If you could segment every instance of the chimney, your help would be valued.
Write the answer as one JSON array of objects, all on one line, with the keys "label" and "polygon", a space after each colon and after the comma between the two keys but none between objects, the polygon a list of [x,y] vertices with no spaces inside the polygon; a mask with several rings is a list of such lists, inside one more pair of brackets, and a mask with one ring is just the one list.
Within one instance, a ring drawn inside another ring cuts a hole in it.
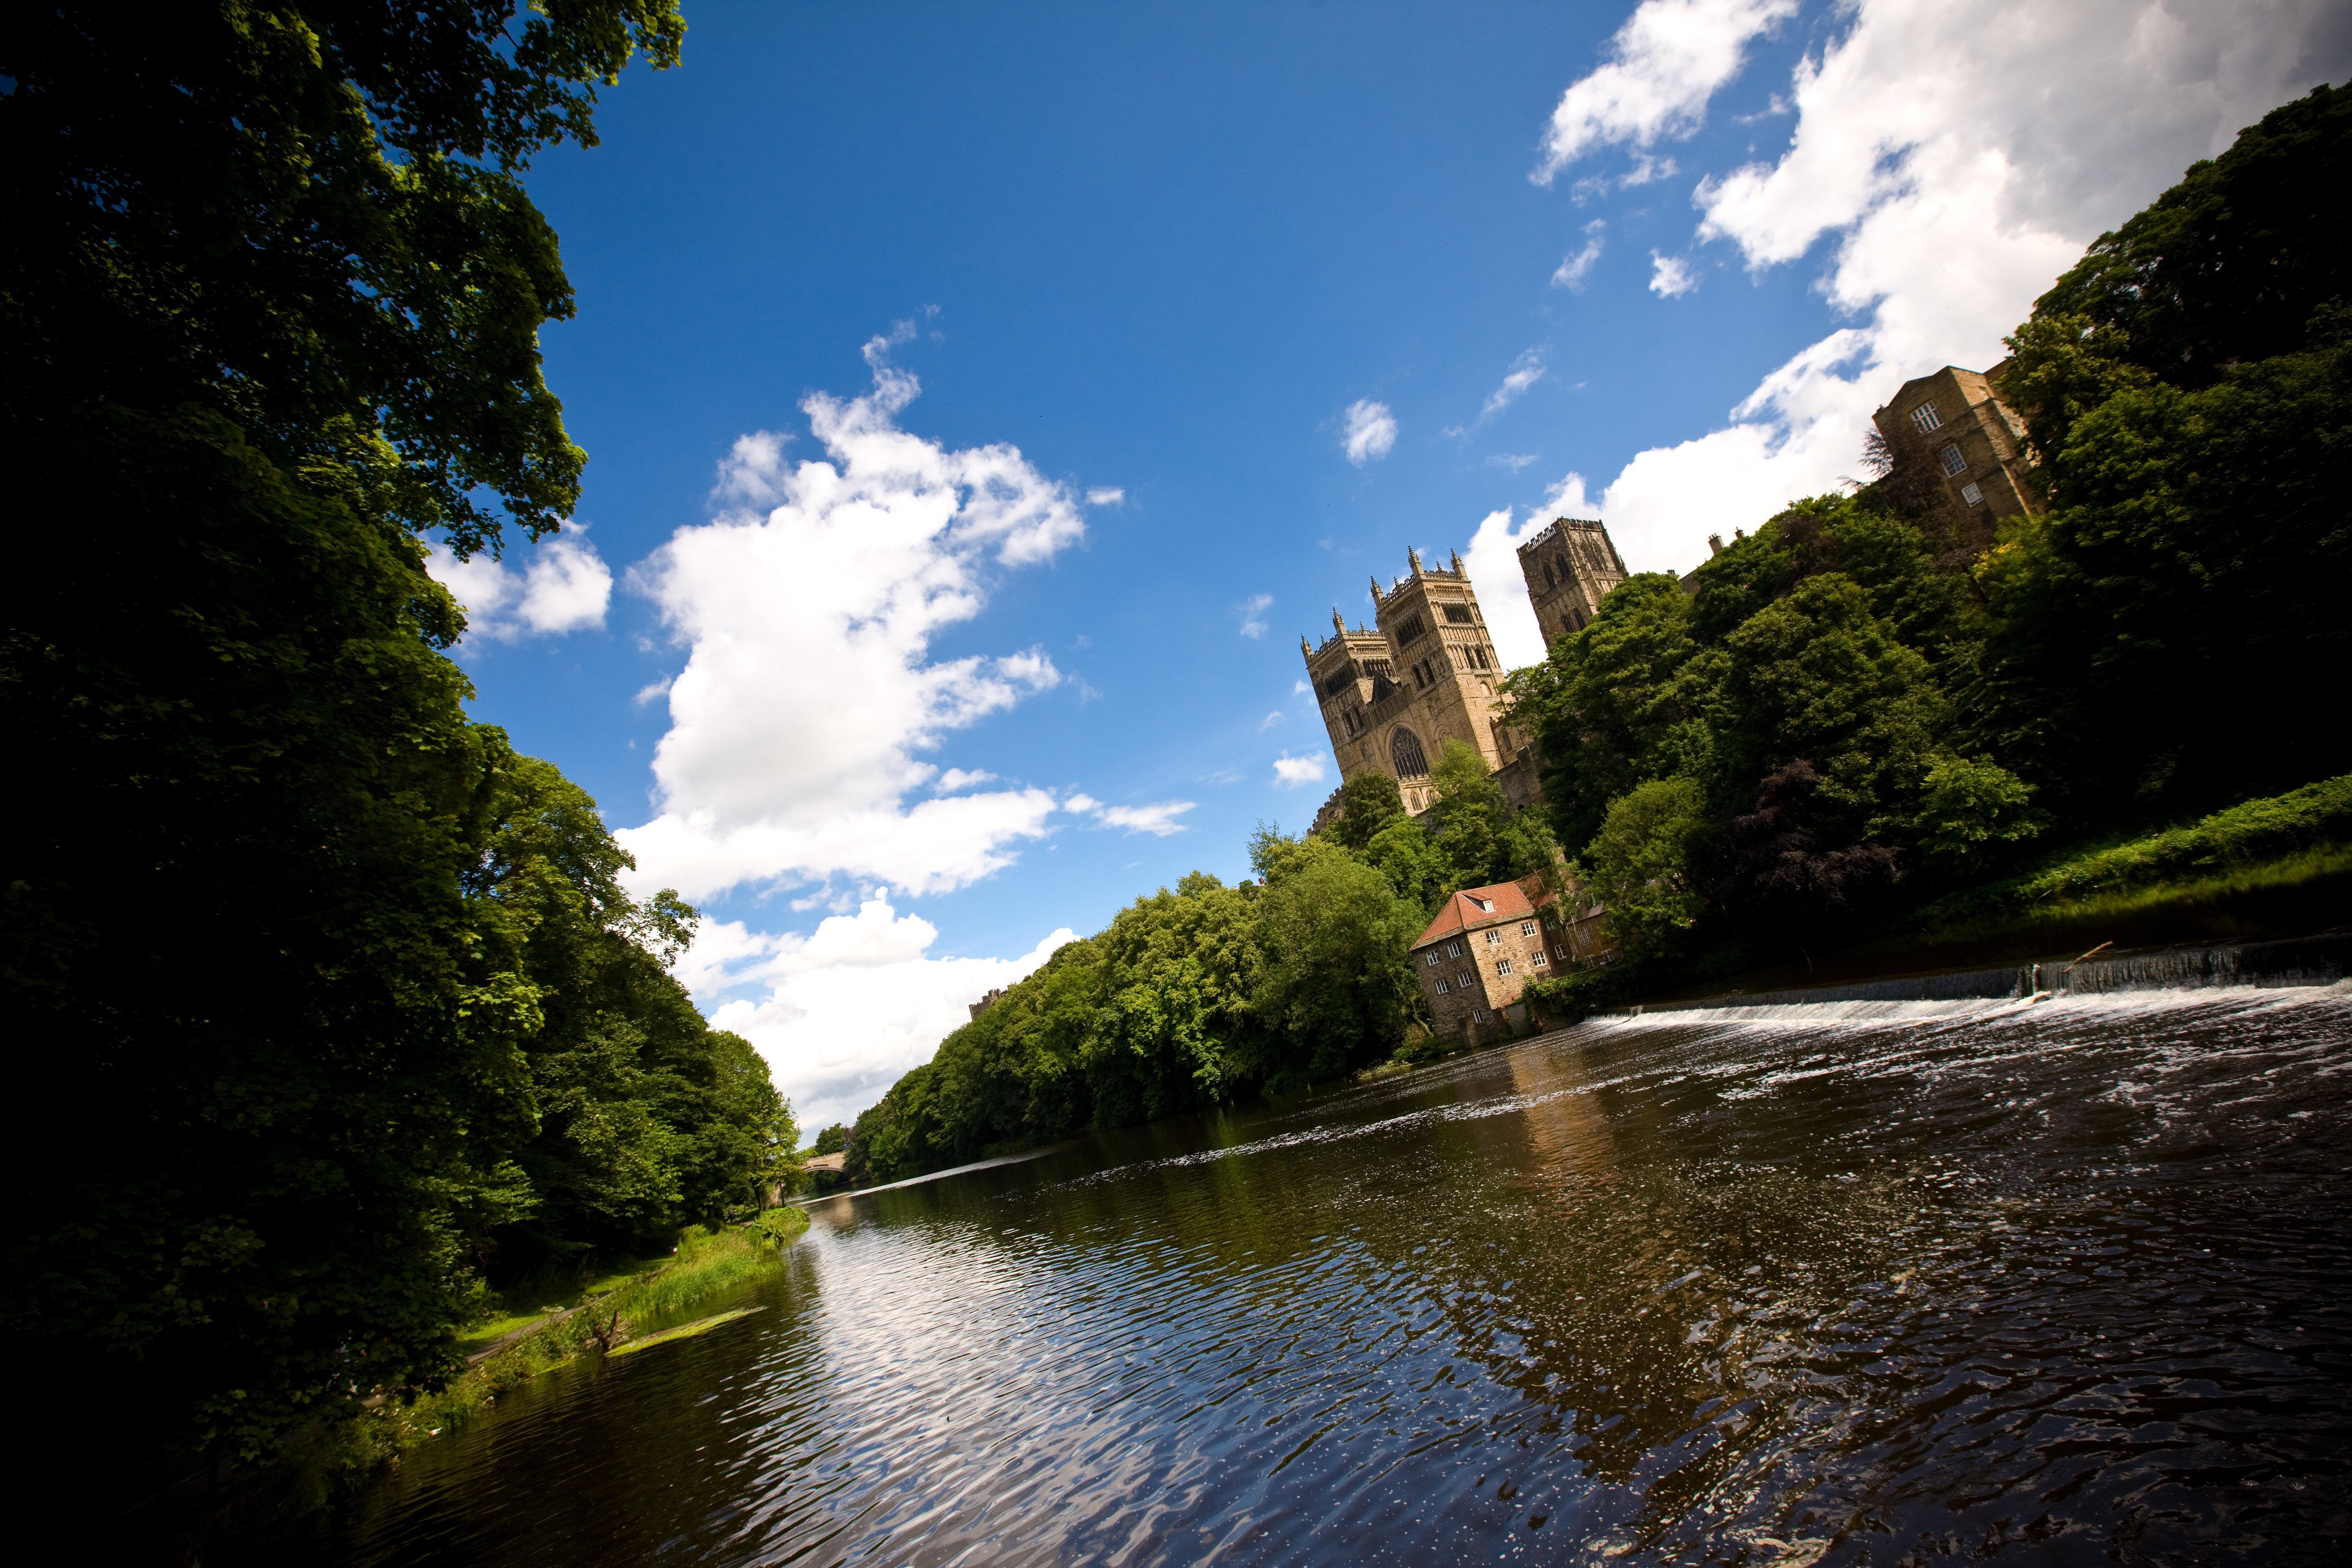
[{"label": "chimney", "polygon": [[1720,553],[1724,547],[1723,542],[1719,533],[1712,533],[1706,537],[1711,557]]}]

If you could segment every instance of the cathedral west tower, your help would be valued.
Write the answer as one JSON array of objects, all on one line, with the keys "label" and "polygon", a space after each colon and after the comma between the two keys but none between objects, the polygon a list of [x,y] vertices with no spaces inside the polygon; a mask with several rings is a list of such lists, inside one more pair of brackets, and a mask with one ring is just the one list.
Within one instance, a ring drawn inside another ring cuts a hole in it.
[{"label": "cathedral west tower", "polygon": [[1480,752],[1491,768],[1501,769],[1516,757],[1519,746],[1507,730],[1498,733],[1495,721],[1502,673],[1468,576],[1457,554],[1446,571],[1424,566],[1416,552],[1408,552],[1410,571],[1385,589],[1373,578],[1374,626],[1349,629],[1335,610],[1334,633],[1318,647],[1302,637],[1301,651],[1344,781],[1370,769],[1397,779],[1406,809],[1417,816],[1436,798],[1427,776],[1447,739],[1463,741]]}]

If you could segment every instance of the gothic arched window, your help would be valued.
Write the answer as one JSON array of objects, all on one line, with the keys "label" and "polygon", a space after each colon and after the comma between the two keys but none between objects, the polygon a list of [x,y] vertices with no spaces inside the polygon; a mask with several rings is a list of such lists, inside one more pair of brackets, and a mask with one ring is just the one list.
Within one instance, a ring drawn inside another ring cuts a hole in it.
[{"label": "gothic arched window", "polygon": [[1425,777],[1430,769],[1421,742],[1410,730],[1401,728],[1392,734],[1391,754],[1397,775],[1402,778]]}]

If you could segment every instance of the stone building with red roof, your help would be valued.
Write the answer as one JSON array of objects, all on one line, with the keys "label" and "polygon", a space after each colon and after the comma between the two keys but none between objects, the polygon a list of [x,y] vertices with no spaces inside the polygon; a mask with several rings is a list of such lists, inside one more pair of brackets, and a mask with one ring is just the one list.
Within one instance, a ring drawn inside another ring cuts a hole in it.
[{"label": "stone building with red roof", "polygon": [[1411,957],[1438,1036],[1475,1039],[1525,1028],[1528,1018],[1522,996],[1527,985],[1575,964],[1606,958],[1597,906],[1559,905],[1538,877],[1465,889],[1454,893],[1412,947]]}]

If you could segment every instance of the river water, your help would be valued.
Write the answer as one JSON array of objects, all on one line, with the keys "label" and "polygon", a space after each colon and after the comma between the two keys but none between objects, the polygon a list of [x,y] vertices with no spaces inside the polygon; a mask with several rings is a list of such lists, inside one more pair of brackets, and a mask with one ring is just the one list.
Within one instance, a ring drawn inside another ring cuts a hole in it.
[{"label": "river water", "polygon": [[286,1561],[431,1564],[1467,1562],[1831,1563],[2345,1562],[2352,1559],[2352,985],[1990,1002],[1837,1005],[1612,1019],[1286,1107],[1182,1119],[898,1188],[825,1201],[753,1316],[699,1338],[554,1374],[277,1549]]}]

